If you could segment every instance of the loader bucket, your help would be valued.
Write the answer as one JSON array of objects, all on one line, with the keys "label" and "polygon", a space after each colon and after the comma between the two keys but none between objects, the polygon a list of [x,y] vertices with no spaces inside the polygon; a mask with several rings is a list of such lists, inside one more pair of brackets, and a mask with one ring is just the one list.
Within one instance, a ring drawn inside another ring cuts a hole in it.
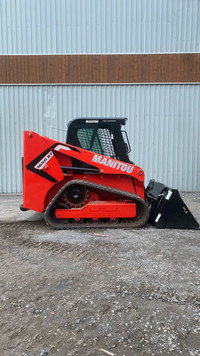
[{"label": "loader bucket", "polygon": [[150,180],[149,184],[146,189],[146,198],[147,202],[150,206],[150,211],[149,220],[156,228],[179,229],[199,229],[199,224],[183,201],[180,196],[178,190],[169,188],[163,184],[160,183],[153,180]]}]

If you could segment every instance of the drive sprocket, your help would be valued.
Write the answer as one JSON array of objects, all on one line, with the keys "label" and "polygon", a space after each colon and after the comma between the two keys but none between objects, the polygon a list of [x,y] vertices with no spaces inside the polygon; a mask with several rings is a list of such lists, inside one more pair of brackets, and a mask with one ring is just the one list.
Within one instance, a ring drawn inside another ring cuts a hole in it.
[{"label": "drive sprocket", "polygon": [[86,186],[78,184],[74,184],[67,187],[67,188],[64,192],[62,198],[62,200],[66,203],[69,208],[79,208],[85,205],[89,197],[87,188],[86,187]]}]

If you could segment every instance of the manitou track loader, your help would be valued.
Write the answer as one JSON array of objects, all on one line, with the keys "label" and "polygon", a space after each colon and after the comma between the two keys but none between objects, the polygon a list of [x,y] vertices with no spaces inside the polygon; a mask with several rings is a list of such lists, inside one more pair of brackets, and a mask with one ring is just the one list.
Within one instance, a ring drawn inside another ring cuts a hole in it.
[{"label": "manitou track loader", "polygon": [[123,118],[82,118],[71,121],[68,126],[66,143],[59,142],[30,131],[24,131],[23,181],[23,204],[20,208],[24,211],[29,209],[39,212],[44,212],[44,219],[49,226],[56,229],[91,227],[142,227],[149,219],[156,226],[162,228],[199,228],[198,224],[180,197],[177,190],[172,190],[161,184],[151,180],[146,190],[144,186],[144,173],[142,169],[129,160],[130,147],[126,132],[121,129],[127,119]]}]

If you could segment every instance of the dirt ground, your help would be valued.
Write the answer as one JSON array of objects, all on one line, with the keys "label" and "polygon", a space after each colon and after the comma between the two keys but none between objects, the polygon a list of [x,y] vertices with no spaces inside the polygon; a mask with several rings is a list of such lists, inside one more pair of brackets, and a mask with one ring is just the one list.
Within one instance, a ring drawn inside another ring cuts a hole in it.
[{"label": "dirt ground", "polygon": [[[17,221],[13,218],[11,223],[0,222],[0,230],[1,256],[0,260],[1,314],[0,320],[1,340],[0,356],[107,356],[123,356],[172,355],[195,356],[200,355],[200,231],[158,230],[148,225],[142,229],[134,230],[91,229],[85,230],[54,231],[47,227],[43,221]],[[185,195],[186,202],[200,222],[200,193]],[[4,210],[7,202],[8,210],[13,203],[12,199],[0,196],[0,215]],[[18,205],[19,196],[15,200]]]}]

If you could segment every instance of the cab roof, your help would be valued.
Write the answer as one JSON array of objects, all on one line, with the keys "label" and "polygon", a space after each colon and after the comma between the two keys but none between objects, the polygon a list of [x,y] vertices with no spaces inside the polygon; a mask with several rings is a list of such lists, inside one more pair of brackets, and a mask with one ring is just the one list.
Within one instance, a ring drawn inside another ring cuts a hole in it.
[{"label": "cab roof", "polygon": [[72,125],[72,126],[77,124],[75,123],[82,124],[90,124],[107,123],[114,123],[116,122],[118,124],[125,125],[127,120],[128,120],[127,118],[113,117],[103,117],[105,118],[99,117],[86,117],[84,118],[77,118],[69,122],[68,127]]}]

